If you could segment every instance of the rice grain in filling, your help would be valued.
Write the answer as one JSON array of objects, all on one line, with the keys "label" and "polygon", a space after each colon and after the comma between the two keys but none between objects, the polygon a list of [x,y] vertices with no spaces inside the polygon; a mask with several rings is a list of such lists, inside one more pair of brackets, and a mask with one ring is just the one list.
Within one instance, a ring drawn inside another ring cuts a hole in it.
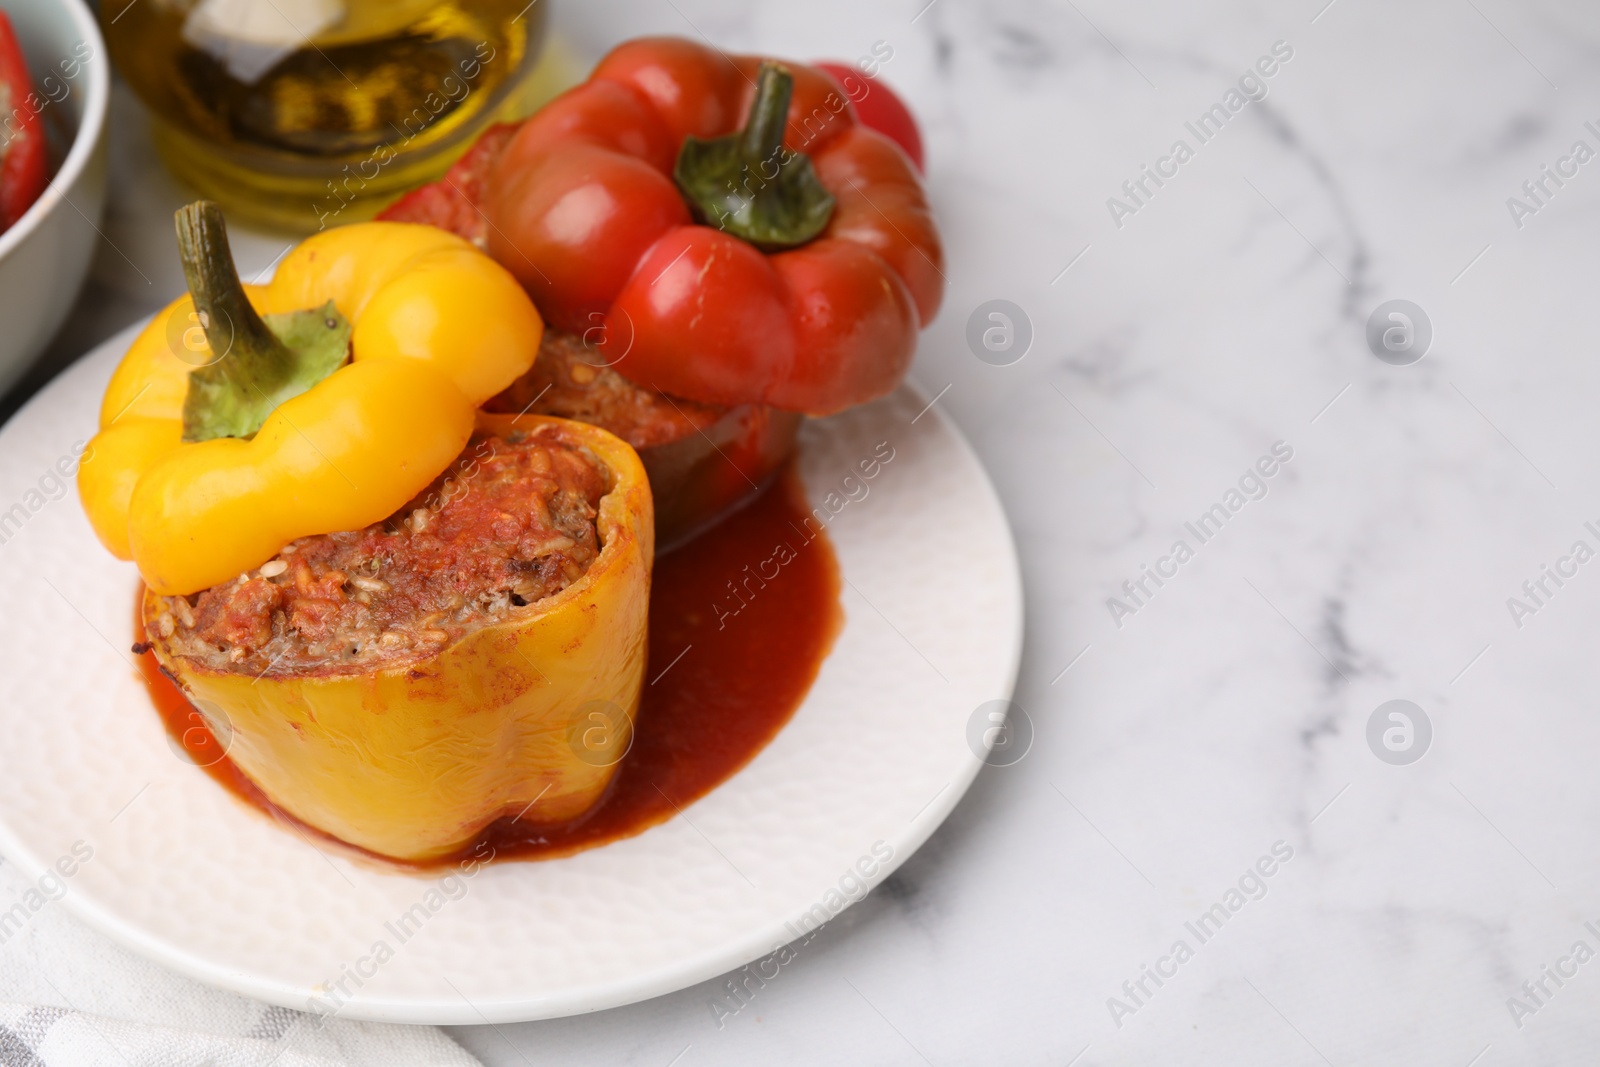
[{"label": "rice grain in filling", "polygon": [[475,437],[450,469],[390,519],[363,529],[299,539],[254,571],[190,597],[162,597],[164,610],[151,624],[175,655],[189,657],[210,668],[254,675],[351,674],[399,666],[428,657],[472,629],[489,624],[559,592],[583,576],[600,553],[595,520],[600,500],[610,488],[606,471],[594,457],[550,434],[513,437]]}]

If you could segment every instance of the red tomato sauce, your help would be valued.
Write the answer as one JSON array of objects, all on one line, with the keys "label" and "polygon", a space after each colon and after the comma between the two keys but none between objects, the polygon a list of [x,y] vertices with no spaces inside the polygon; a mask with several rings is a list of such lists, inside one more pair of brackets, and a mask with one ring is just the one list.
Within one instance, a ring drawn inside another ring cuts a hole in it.
[{"label": "red tomato sauce", "polygon": [[[504,818],[489,825],[474,843],[457,853],[418,864],[373,857],[392,865],[422,870],[450,867],[464,860],[551,859],[631,836],[664,821],[732,776],[774,738],[806,696],[842,622],[839,569],[827,535],[811,520],[799,480],[790,467],[768,491],[690,543],[656,560],[651,594],[649,663],[632,746],[602,800],[575,821],[540,825]],[[159,669],[153,653],[145,652],[138,661],[152,700],[172,740],[217,783],[256,808],[342,850],[363,853],[299,821],[276,806],[232,762],[177,686]]]}]

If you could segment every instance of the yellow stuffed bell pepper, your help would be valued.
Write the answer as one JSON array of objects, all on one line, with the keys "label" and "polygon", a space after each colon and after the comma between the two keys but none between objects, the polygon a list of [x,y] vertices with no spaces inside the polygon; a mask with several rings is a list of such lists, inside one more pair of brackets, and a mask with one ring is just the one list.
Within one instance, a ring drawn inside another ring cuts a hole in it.
[{"label": "yellow stuffed bell pepper", "polygon": [[202,714],[236,766],[285,812],[360,849],[401,861],[426,862],[465,848],[498,817],[548,824],[578,816],[600,798],[627,749],[644,673],[654,523],[648,481],[636,453],[618,438],[590,425],[533,416],[479,419],[474,406],[528,369],[543,327],[528,298],[501,268],[457,238],[422,226],[357,225],[313,237],[288,255],[271,284],[246,290],[234,275],[219,212],[205,204],[180,211],[179,240],[193,301],[180,301],[138,339],[111,380],[79,491],[97,534],[116,555],[135,559],[148,584],[141,606],[145,643]]},{"label": "yellow stuffed bell pepper", "polygon": [[[386,658],[380,647],[371,664],[325,661],[304,668],[270,642],[240,663],[198,649],[192,635],[206,625],[184,626],[180,599],[147,592],[143,605],[144,625],[159,661],[178,681],[227,747],[227,755],[275,804],[301,821],[372,853],[401,861],[424,862],[464,852],[492,821],[507,816],[537,825],[574,819],[600,799],[630,741],[645,669],[653,520],[649,483],[637,455],[626,443],[595,426],[540,416],[484,417],[472,456],[488,441],[578,455],[602,474],[604,489],[592,520],[597,551],[580,576],[552,595],[498,612],[477,613],[464,626],[431,620],[450,631],[431,647],[420,641]],[[457,508],[471,511],[483,486],[502,477],[489,460],[464,477],[443,483],[423,531],[379,536],[418,539]],[[392,565],[373,572],[374,606],[405,588]],[[237,585],[236,600],[252,600],[252,582],[292,580],[290,570]],[[276,654],[285,658],[258,676],[256,665]],[[302,541],[283,560],[306,554],[313,547]],[[431,553],[413,551],[406,559],[436,559]],[[365,551],[360,541],[333,551]],[[204,616],[205,597],[188,611]]]},{"label": "yellow stuffed bell pepper", "polygon": [[219,209],[204,202],[179,211],[179,244],[191,292],[158,316],[135,341],[107,386],[90,460],[79,471],[80,496],[95,532],[113,555],[136,561],[148,586],[162,593],[193,593],[257,565],[295,537],[358,528],[388,515],[422,489],[460,453],[471,434],[475,407],[527,371],[537,354],[544,324],[514,277],[467,242],[430,226],[372,222],[324,232],[303,242],[285,257],[270,285],[244,288],[234,270]]}]

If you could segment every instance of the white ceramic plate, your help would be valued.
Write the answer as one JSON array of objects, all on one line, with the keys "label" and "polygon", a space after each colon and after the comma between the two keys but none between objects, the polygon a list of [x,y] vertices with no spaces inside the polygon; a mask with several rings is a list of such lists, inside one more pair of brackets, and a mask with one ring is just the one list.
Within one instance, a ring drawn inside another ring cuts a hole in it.
[{"label": "white ceramic plate", "polygon": [[[413,1023],[467,1024],[548,1018],[621,1005],[681,988],[758,959],[859,898],[916,850],[956,804],[982,764],[967,741],[975,709],[1011,694],[1021,648],[1023,602],[1010,530],[987,477],[955,428],[911,391],[808,427],[800,467],[812,502],[838,512],[828,526],[843,571],[845,625],[811,692],[792,720],[747,767],[678,816],[637,836],[556,861],[492,864],[469,878],[397,874],[327,854],[243,804],[173,752],[133,668],[130,646],[136,570],[109,557],[93,538],[68,478],[74,445],[91,436],[102,388],[134,329],[101,346],[40,394],[0,432],[0,850],[49,893],[67,887],[58,905],[135,951],[203,982],[297,1009],[337,1003],[340,1017]],[[894,456],[870,482],[854,469],[886,441]]]}]

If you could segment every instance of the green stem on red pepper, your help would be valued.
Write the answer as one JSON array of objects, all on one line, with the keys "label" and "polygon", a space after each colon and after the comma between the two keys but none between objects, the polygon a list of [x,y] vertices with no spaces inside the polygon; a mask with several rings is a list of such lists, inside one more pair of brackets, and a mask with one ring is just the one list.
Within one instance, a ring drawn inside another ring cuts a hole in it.
[{"label": "green stem on red pepper", "polygon": [[783,141],[794,78],[780,64],[764,63],[758,75],[757,92],[743,130],[717,139],[686,138],[675,164],[673,178],[700,221],[730,233],[768,252],[800,246],[817,237],[827,227],[836,203],[822,184],[808,156],[785,148]]},{"label": "green stem on red pepper", "polygon": [[252,437],[279,404],[310,389],[346,362],[352,326],[330,301],[323,307],[261,317],[250,304],[234,264],[221,209],[211,201],[196,201],[175,213],[179,253],[198,321],[207,338],[212,360],[191,372],[183,412],[183,441],[194,442],[220,437]]}]

